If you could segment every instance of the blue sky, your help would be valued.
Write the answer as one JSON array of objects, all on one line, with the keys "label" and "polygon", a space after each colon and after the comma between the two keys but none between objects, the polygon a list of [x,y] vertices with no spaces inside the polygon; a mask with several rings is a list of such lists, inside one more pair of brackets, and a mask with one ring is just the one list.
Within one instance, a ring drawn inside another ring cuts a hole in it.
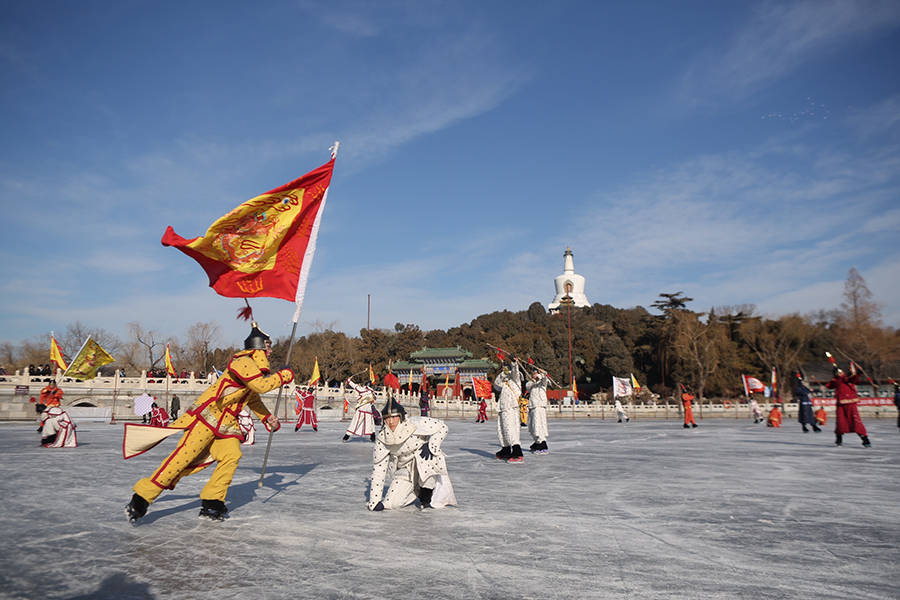
[{"label": "blue sky", "polygon": [[[857,267],[882,307],[885,324],[900,324],[900,2],[733,2],[299,2],[4,2],[0,24],[0,196],[3,218],[0,341],[18,342],[77,321],[125,336],[129,321],[181,339],[192,323],[215,320],[230,343],[244,338],[247,327],[235,319],[241,301],[215,295],[197,263],[159,241],[167,224],[187,238],[201,235],[214,220],[244,201],[326,163],[333,140],[342,141],[298,333],[330,327],[355,335],[365,326],[370,293],[372,326],[391,328],[397,321],[444,329],[493,311],[551,302],[566,246],[571,246],[590,301],[625,307],[651,304],[661,292],[684,291],[693,309],[752,302],[769,315],[837,308],[849,268]],[[294,306],[278,299],[252,302],[263,330],[287,337]]]}]

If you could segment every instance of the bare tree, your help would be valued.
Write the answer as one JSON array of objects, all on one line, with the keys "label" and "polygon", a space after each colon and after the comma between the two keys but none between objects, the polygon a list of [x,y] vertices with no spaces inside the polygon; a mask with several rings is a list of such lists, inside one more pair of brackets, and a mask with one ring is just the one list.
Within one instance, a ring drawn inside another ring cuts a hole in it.
[{"label": "bare tree", "polygon": [[861,365],[877,381],[885,376],[888,363],[900,358],[900,339],[894,330],[881,326],[879,305],[873,300],[873,296],[865,281],[855,268],[851,268],[844,286],[844,301],[836,314],[835,323],[840,352]]},{"label": "bare tree", "polygon": [[129,333],[133,342],[137,343],[145,351],[148,360],[147,367],[149,369],[155,368],[164,355],[162,351],[165,342],[160,334],[154,330],[148,330],[144,329],[143,325],[137,322],[132,322],[128,324]]},{"label": "bare tree", "polygon": [[181,356],[191,370],[195,372],[207,372],[210,362],[210,348],[214,348],[221,338],[221,328],[216,322],[199,322],[190,326],[187,331],[187,340],[182,348]]},{"label": "bare tree", "polygon": [[[790,380],[788,375],[799,366],[799,358],[813,339],[821,333],[821,328],[796,313],[773,320],[754,318],[744,322],[741,328],[742,339],[753,351],[766,368],[775,368],[781,375],[780,381],[783,383]],[[792,396],[794,390],[787,390]]]},{"label": "bare tree", "polygon": [[673,347],[682,363],[687,374],[691,377],[693,386],[696,390],[698,399],[702,400],[706,383],[719,367],[721,351],[727,342],[724,328],[712,317],[704,324],[700,319],[701,315],[685,311],[680,311],[674,317],[674,332]]}]

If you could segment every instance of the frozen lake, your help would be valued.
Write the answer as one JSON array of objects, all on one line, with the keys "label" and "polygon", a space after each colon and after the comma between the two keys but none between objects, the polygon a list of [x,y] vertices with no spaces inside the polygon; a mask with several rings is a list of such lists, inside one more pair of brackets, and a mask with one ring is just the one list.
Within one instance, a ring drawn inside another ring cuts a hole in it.
[{"label": "frozen lake", "polygon": [[[621,425],[609,420],[550,420],[550,453],[514,466],[497,461],[496,420],[483,424],[450,420],[444,451],[460,507],[437,510],[404,509],[371,514],[365,507],[373,444],[361,439],[340,443],[345,424],[321,421],[318,433],[285,427],[274,437],[264,488],[256,488],[268,434],[258,435],[256,446],[246,448],[227,500],[232,517],[221,524],[198,520],[199,492],[212,470],[183,479],[176,490],[165,492],[136,527],[128,523],[123,511],[135,480],[150,474],[177,442],[173,437],[149,453],[125,462],[121,457],[122,425],[84,422],[79,427],[77,449],[42,449],[34,425],[0,424],[0,488],[0,597],[88,599],[422,598],[483,599],[526,598],[740,598],[895,599],[900,597],[900,436],[894,419],[866,419],[874,448],[863,450],[856,435],[846,436],[844,448],[833,447],[832,422],[822,434],[803,434],[794,420],[779,430],[732,419],[705,420],[697,430],[683,430],[677,421],[642,421]],[[523,447],[531,442],[523,428]]]}]

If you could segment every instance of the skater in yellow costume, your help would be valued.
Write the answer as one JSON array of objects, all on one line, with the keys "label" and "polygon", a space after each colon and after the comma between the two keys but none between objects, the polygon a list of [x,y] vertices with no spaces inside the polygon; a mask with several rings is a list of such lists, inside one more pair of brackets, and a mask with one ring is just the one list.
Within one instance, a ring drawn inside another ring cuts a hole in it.
[{"label": "skater in yellow costume", "polygon": [[280,427],[277,417],[269,412],[259,395],[291,382],[295,376],[286,368],[270,375],[268,358],[271,353],[271,342],[268,336],[259,330],[254,321],[249,337],[245,341],[245,350],[236,353],[219,379],[206,390],[185,413],[167,428],[149,428],[139,425],[126,426],[124,446],[127,458],[144,452],[178,430],[183,430],[184,434],[176,448],[150,477],[139,480],[134,487],[134,494],[125,511],[132,523],[145,515],[148,507],[165,489],[173,489],[182,477],[195,473],[216,462],[216,466],[208,482],[200,494],[202,505],[200,516],[214,520],[223,520],[227,512],[224,500],[242,454],[240,448],[243,435],[238,424],[238,415],[245,404],[269,430],[274,431]]}]

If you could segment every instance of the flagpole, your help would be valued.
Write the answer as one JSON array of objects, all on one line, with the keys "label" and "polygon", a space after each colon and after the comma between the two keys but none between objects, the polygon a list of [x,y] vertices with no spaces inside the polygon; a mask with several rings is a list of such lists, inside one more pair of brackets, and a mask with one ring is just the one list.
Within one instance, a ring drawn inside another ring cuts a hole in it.
[{"label": "flagpole", "polygon": [[109,424],[112,425],[116,424],[115,417],[115,413],[117,393],[117,389],[119,378],[119,371],[117,368],[115,372],[114,382],[113,401],[113,405],[111,413],[111,419]]},{"label": "flagpole", "polygon": [[[325,189],[321,204],[315,218],[301,266],[295,298],[296,308],[292,319],[293,323],[285,363],[289,367],[296,331],[302,308],[309,271],[315,252],[318,232],[331,184]],[[274,431],[270,430],[260,476],[257,487],[262,487]],[[277,414],[281,401],[283,386],[279,386],[274,413],[277,419]],[[337,140],[331,148],[332,160],[336,158],[340,144]]]}]

